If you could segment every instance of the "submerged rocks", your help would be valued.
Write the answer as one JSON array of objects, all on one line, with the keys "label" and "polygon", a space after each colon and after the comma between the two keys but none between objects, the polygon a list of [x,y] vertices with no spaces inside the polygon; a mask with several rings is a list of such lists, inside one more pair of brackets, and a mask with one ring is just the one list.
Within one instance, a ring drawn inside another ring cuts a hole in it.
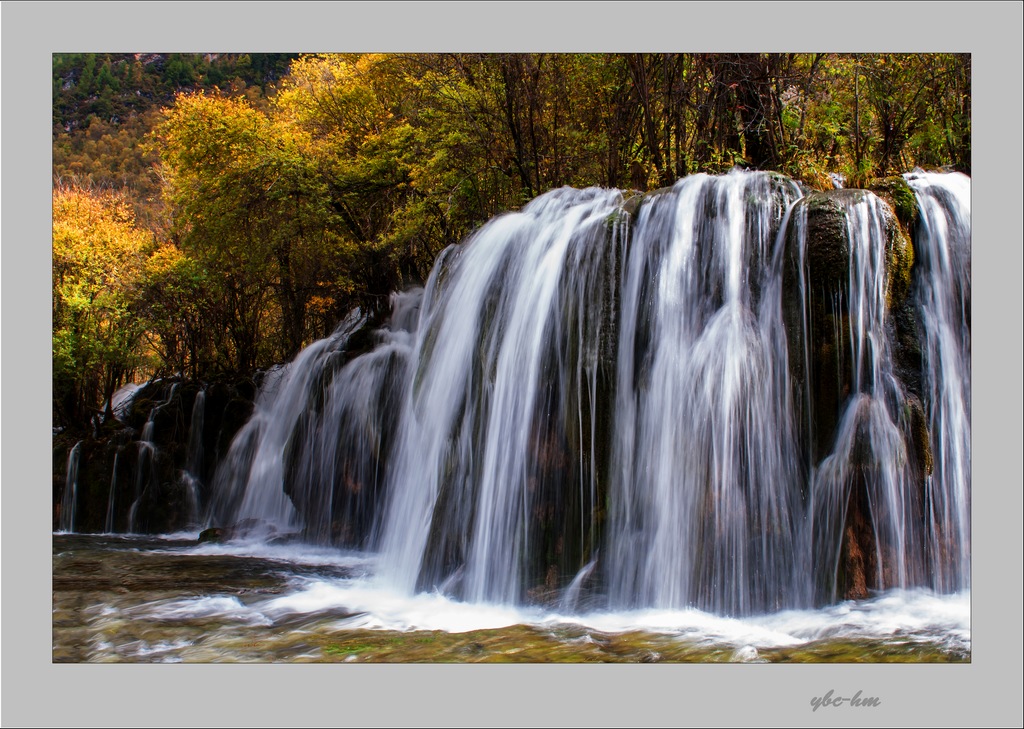
[{"label": "submerged rocks", "polygon": [[230,537],[230,530],[220,527],[211,527],[200,532],[197,542],[202,543],[206,542],[213,543],[220,543],[229,541]]},{"label": "submerged rocks", "polygon": [[262,520],[251,518],[242,520],[229,526],[210,527],[202,530],[197,537],[197,543],[225,543],[236,540],[256,539],[265,541],[269,544],[280,544],[294,541],[302,535],[295,533],[282,533],[278,531],[277,527]]}]

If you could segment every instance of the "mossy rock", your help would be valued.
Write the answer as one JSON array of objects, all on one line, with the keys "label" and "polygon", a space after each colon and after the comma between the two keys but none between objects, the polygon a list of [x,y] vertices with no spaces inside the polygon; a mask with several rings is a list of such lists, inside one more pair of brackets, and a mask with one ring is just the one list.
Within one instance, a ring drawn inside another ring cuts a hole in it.
[{"label": "mossy rock", "polygon": [[629,211],[631,215],[637,216],[641,208],[666,195],[672,193],[674,186],[666,186],[652,191],[638,194],[630,200],[631,208]]},{"label": "mossy rock", "polygon": [[[780,194],[794,186],[799,190],[801,198],[815,192],[815,188],[810,187],[802,181],[778,172],[770,171],[766,171],[764,174],[777,194]],[[784,204],[783,212],[786,206]]]},{"label": "mossy rock", "polygon": [[[799,200],[797,206],[806,206],[807,244],[806,257],[810,282],[813,286],[844,293],[849,289],[850,261],[849,230],[846,209],[873,194],[869,191],[854,189],[840,189],[815,193]],[[909,236],[899,222],[898,213],[885,215],[886,251],[888,278],[887,302],[891,310],[906,299],[911,284],[914,252]],[[893,207],[890,203],[885,210],[892,211]],[[798,241],[790,240],[791,246]]]},{"label": "mossy rock", "polygon": [[896,175],[883,178],[879,178],[871,181],[869,189],[888,203],[895,212],[899,221],[906,230],[911,230],[916,221],[918,213],[917,199],[905,179],[901,176]]},{"label": "mossy rock", "polygon": [[788,176],[779,172],[773,171],[765,171],[764,173],[769,179],[777,184],[788,185],[794,181]]},{"label": "mossy rock", "polygon": [[201,531],[198,537],[198,543],[223,543],[229,541],[231,536],[231,530],[227,528],[217,527],[211,527]]},{"label": "mossy rock", "polygon": [[908,235],[902,227],[894,222],[888,226],[889,238],[887,249],[887,261],[889,278],[888,295],[888,302],[890,310],[902,304],[906,299],[912,283],[912,270],[915,256],[913,246]]},{"label": "mossy rock", "polygon": [[917,465],[925,475],[932,475],[934,466],[928,422],[921,400],[915,396],[909,395],[905,401],[906,415],[910,431],[910,443]]},{"label": "mossy rock", "polygon": [[610,230],[625,219],[634,217],[637,210],[645,197],[645,193],[636,190],[622,191],[622,200],[618,208],[609,214],[606,219],[606,225]]},{"label": "mossy rock", "polygon": [[621,207],[621,212],[627,213],[631,217],[635,215],[644,197],[644,193],[635,193],[625,199]]}]

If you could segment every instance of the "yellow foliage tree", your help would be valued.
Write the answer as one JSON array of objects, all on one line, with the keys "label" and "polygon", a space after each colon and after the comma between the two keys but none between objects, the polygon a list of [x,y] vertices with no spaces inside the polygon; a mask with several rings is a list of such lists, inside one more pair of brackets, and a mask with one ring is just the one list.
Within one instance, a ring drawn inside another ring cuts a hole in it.
[{"label": "yellow foliage tree", "polygon": [[57,418],[80,420],[97,411],[110,397],[143,362],[141,339],[143,326],[133,310],[139,279],[147,253],[152,247],[152,235],[135,227],[131,208],[120,198],[110,193],[94,193],[76,188],[56,188],[53,193],[53,236],[52,243],[54,404]]}]

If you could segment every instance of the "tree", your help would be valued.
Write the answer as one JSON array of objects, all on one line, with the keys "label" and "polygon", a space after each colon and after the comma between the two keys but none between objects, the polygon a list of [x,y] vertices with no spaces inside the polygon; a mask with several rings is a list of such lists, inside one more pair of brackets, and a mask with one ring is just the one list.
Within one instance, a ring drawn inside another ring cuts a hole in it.
[{"label": "tree", "polygon": [[107,193],[93,193],[75,188],[56,188],[53,193],[53,365],[55,417],[64,423],[87,420],[106,402],[109,416],[110,397],[144,361],[141,343],[143,327],[134,311],[138,281],[146,255],[153,245],[151,236],[135,227],[130,207],[118,196]]},{"label": "tree", "polygon": [[145,322],[145,337],[148,344],[160,359],[162,365],[155,365],[156,369],[168,373],[181,373],[196,380],[216,369],[218,351],[223,343],[223,331],[215,328],[217,300],[211,295],[214,289],[208,273],[198,261],[188,256],[173,244],[165,244],[154,251],[146,261],[140,278],[138,312]]},{"label": "tree", "polygon": [[[668,185],[688,173],[724,173],[736,163],[778,170],[819,188],[830,184],[829,172],[842,172],[851,185],[863,185],[875,174],[949,163],[970,170],[970,56],[954,54],[446,54],[322,54],[290,58],[277,54],[187,56],[59,54],[53,58],[54,175],[59,188],[70,184],[122,191],[134,205],[134,227],[144,226],[163,244],[145,266],[132,304],[146,319],[149,340],[165,367],[201,375],[219,371],[247,371],[289,358],[304,344],[329,332],[351,307],[381,308],[392,290],[425,279],[438,253],[501,212],[519,208],[535,196],[560,185],[643,188]],[[193,89],[173,96],[180,83]],[[281,76],[272,95],[266,85]],[[138,144],[149,130],[151,144]]]},{"label": "tree", "polygon": [[[274,104],[275,119],[302,134],[309,144],[304,149],[326,189],[325,201],[349,247],[348,281],[352,302],[374,307],[386,298],[388,292],[402,284],[402,271],[415,277],[419,252],[426,250],[430,259],[438,251],[408,212],[424,203],[425,168],[417,165],[424,151],[424,141],[411,119],[423,98],[423,91],[410,78],[405,58],[370,54],[361,56],[329,54],[301,58],[292,65],[292,73],[284,79]],[[429,217],[436,220],[439,210],[431,208]]]},{"label": "tree", "polygon": [[309,151],[309,140],[294,126],[276,122],[244,100],[212,95],[182,95],[166,113],[155,134],[165,168],[166,195],[174,216],[172,232],[183,252],[203,266],[210,291],[218,302],[208,313],[229,336],[217,368],[246,372],[292,356],[311,338],[325,334],[307,330],[306,309],[313,296],[334,298],[347,287],[351,246],[339,233],[343,224],[330,206],[330,191]]}]

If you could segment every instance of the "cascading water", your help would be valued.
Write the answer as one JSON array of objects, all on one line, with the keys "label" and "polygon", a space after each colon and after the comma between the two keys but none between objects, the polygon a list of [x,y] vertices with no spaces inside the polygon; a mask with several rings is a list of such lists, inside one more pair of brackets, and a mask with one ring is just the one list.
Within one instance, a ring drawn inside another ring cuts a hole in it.
[{"label": "cascading water", "polygon": [[926,475],[926,493],[935,589],[946,591],[970,588],[971,382],[970,262],[971,258],[971,180],[961,173],[941,174],[916,171],[905,176],[918,199],[919,217],[915,239],[918,265],[917,300],[924,332],[925,401],[934,456],[931,472]]},{"label": "cascading water", "polygon": [[[606,605],[612,609],[694,607],[719,614],[747,615],[834,601],[855,557],[866,566],[866,589],[927,585],[945,591],[969,588],[969,182],[954,176],[908,175],[919,201],[914,292],[924,334],[920,397],[900,380],[907,361],[895,350],[897,289],[892,268],[910,254],[893,235],[894,219],[879,197],[851,189],[827,193],[843,228],[834,282],[814,270],[807,202],[794,183],[773,174],[738,171],[719,177],[696,175],[642,201],[637,215],[619,191],[560,189],[491,221],[464,243],[442,252],[424,290],[394,296],[391,321],[376,333],[376,347],[358,357],[349,351],[366,318],[354,314],[335,334],[306,348],[294,362],[266,376],[250,421],[237,435],[215,478],[208,521],[267,535],[300,532],[304,540],[378,551],[377,579],[400,592],[436,591],[472,602]],[[927,434],[915,434],[923,402]]]},{"label": "cascading water", "polygon": [[802,505],[787,386],[786,345],[780,310],[781,222],[790,201],[800,196],[796,186],[769,176],[737,172],[723,177],[691,176],[641,209],[623,268],[622,313],[615,422],[615,465],[611,487],[611,519],[607,540],[609,595],[612,606],[698,607],[720,613],[739,614],[802,604],[800,539]]},{"label": "cascading water", "polygon": [[301,438],[294,438],[289,447],[287,482],[289,495],[305,518],[304,530],[307,538],[317,542],[332,542],[360,548],[373,547],[372,538],[387,477],[387,456],[405,383],[399,375],[406,369],[421,294],[419,290],[393,296],[393,313],[388,328],[378,331],[379,342],[374,350],[350,361],[339,372],[326,380],[300,422]]},{"label": "cascading water", "polygon": [[120,455],[120,450],[115,453],[114,464],[112,470],[110,489],[108,496],[108,501],[104,524],[104,532],[109,534],[114,533],[115,519],[115,512],[117,493],[117,478]]},{"label": "cascading water", "polygon": [[[448,250],[435,268],[425,292],[419,330],[408,373],[409,387],[403,407],[382,546],[384,574],[402,589],[437,587],[463,569],[457,594],[471,601],[518,602],[539,565],[541,580],[552,589],[560,585],[562,574],[547,576],[566,555],[593,540],[596,502],[593,457],[570,458],[570,443],[579,454],[592,453],[601,324],[608,289],[609,221],[623,201],[620,192],[591,189],[578,191],[565,188],[540,197],[519,212],[494,219],[464,245]],[[570,567],[574,573],[580,566],[578,555]]]},{"label": "cascading water", "polygon": [[339,351],[348,335],[362,319],[354,314],[340,326],[333,335],[305,348],[290,365],[266,372],[251,418],[234,439],[228,453],[218,468],[208,521],[215,523],[228,521],[258,524],[264,534],[296,531],[300,520],[285,489],[284,453],[309,398],[316,396],[317,377],[333,354]]},{"label": "cascading water", "polygon": [[[890,235],[886,205],[875,195],[856,191],[837,198],[843,208],[849,244],[848,279],[832,292],[834,321],[847,332],[834,331],[832,338],[838,352],[839,390],[847,394],[831,452],[811,473],[811,516],[814,533],[814,556],[819,586],[829,601],[835,598],[835,569],[838,564],[851,496],[863,492],[867,501],[875,547],[873,583],[881,588],[920,585],[923,555],[918,552],[922,545],[917,514],[920,508],[904,434],[910,431],[905,393],[894,372],[888,305],[892,285],[886,259],[899,242]],[[799,249],[806,255],[807,241],[802,240]],[[813,337],[804,336],[809,345]]]},{"label": "cascading water", "polygon": [[189,431],[189,438],[185,469],[181,472],[181,481],[184,488],[189,508],[189,526],[195,526],[199,524],[200,514],[200,490],[204,459],[203,446],[203,434],[205,410],[205,390],[200,390],[196,395],[191,415]]},{"label": "cascading water", "polygon": [[156,480],[156,459],[158,452],[158,447],[154,441],[155,425],[155,419],[160,410],[174,399],[179,384],[175,383],[171,386],[167,399],[152,408],[146,422],[143,427],[138,443],[138,458],[135,483],[134,499],[129,509],[128,520],[128,529],[129,533],[135,533],[139,526],[137,518],[139,506],[147,488]]},{"label": "cascading water", "polygon": [[573,613],[580,612],[580,598],[583,591],[583,587],[587,580],[590,579],[597,565],[596,557],[581,569],[565,589],[560,602],[560,609],[568,613]]},{"label": "cascading water", "polygon": [[383,484],[384,455],[389,445],[391,423],[400,391],[393,390],[394,372],[403,369],[414,312],[418,303],[418,294],[395,295],[391,330],[383,332],[377,349],[353,360],[346,350],[350,337],[366,323],[366,317],[355,312],[331,336],[308,347],[289,366],[268,374],[251,418],[236,437],[227,456],[218,469],[209,522],[232,525],[243,524],[252,536],[301,532],[309,541],[342,543],[362,547],[370,546],[365,537],[373,527],[361,528],[359,519],[375,520]]},{"label": "cascading water", "polygon": [[71,449],[68,456],[64,493],[62,498],[59,525],[60,531],[73,533],[75,529],[75,521],[77,502],[78,470],[79,470],[80,454],[82,442],[78,441]]}]

